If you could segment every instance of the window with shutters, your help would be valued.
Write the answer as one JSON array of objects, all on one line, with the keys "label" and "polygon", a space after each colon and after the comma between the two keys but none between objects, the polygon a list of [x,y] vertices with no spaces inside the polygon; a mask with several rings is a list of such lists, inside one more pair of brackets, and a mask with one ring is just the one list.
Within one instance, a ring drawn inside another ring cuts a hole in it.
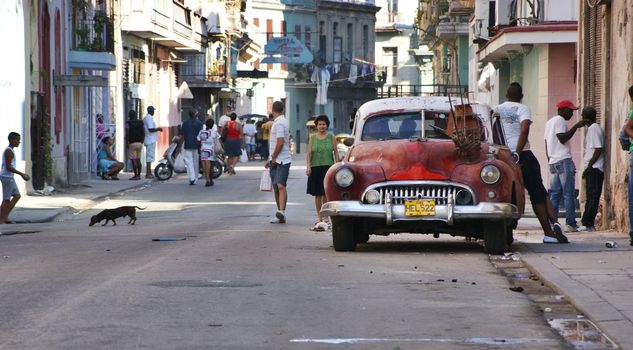
[{"label": "window with shutters", "polygon": [[601,16],[602,7],[598,6],[590,7],[585,3],[584,20],[584,49],[585,55],[583,71],[583,84],[585,88],[584,95],[584,101],[586,105],[593,105],[596,109],[599,123],[602,110],[602,102],[601,97],[603,90],[603,55],[602,32],[602,14]]}]

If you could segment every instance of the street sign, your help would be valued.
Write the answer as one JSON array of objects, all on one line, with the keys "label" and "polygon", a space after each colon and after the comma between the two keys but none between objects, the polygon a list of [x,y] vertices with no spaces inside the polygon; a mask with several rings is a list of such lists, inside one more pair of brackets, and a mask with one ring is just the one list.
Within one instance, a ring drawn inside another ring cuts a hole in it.
[{"label": "street sign", "polygon": [[261,63],[286,63],[303,64],[312,62],[313,56],[311,52],[307,49],[303,43],[293,36],[286,37],[275,37],[270,39],[264,47],[264,54],[270,55],[261,60]]}]

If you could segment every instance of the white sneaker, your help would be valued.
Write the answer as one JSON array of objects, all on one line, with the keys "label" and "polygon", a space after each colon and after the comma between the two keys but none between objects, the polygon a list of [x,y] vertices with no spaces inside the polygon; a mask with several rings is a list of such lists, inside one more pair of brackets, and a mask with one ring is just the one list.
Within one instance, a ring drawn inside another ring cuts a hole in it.
[{"label": "white sneaker", "polygon": [[571,225],[565,225],[566,229],[566,231],[571,232],[577,232],[579,231],[578,226],[574,225],[573,226]]},{"label": "white sneaker", "polygon": [[278,223],[284,223],[286,222],[286,218],[284,213],[283,212],[278,210],[275,214],[276,218],[278,219]]},{"label": "white sneaker", "polygon": [[269,222],[272,224],[279,224],[280,222],[280,220],[278,218],[274,217],[272,217]]},{"label": "white sneaker", "polygon": [[578,227],[578,231],[583,232],[595,232],[596,230],[594,226],[583,226],[585,225]]}]

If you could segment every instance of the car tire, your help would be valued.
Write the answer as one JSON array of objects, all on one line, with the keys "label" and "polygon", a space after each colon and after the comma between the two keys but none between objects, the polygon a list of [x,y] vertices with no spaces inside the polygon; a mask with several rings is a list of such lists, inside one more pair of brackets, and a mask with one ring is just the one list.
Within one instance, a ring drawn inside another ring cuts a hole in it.
[{"label": "car tire", "polygon": [[508,230],[506,225],[503,220],[492,221],[487,220],[483,222],[484,249],[486,253],[496,255],[502,254],[506,252],[508,247],[507,241],[509,236],[507,234]]},{"label": "car tire", "polygon": [[512,226],[508,225],[506,227],[506,243],[508,248],[513,244],[514,240],[513,234],[513,230]]},{"label": "car tire", "polygon": [[353,223],[354,224],[353,219],[347,218],[331,218],[332,224],[332,232],[333,246],[335,251],[354,251],[356,246]]},{"label": "car tire", "polygon": [[368,242],[370,238],[370,236],[367,230],[363,224],[359,222],[356,222],[354,226],[354,239],[357,244],[363,244]]}]

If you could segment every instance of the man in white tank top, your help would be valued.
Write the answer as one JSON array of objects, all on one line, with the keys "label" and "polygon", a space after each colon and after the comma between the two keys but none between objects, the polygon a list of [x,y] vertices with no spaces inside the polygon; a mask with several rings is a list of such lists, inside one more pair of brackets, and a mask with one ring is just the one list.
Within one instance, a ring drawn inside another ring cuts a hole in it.
[{"label": "man in white tank top", "polygon": [[14,179],[14,174],[20,175],[25,181],[29,181],[30,179],[29,175],[21,172],[16,169],[16,161],[15,154],[13,149],[19,146],[21,139],[20,135],[15,132],[11,132],[8,137],[9,145],[2,153],[2,163],[0,171],[0,181],[2,185],[3,194],[2,203],[0,207],[0,224],[7,223],[9,214],[21,197],[16,183]]}]

